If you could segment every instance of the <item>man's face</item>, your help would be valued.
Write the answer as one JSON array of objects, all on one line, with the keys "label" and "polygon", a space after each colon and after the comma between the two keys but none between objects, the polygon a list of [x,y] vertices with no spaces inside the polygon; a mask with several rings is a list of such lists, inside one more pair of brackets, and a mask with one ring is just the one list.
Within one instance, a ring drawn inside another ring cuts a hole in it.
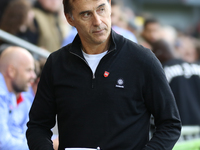
[{"label": "man's face", "polygon": [[157,23],[149,23],[145,28],[143,32],[143,36],[147,42],[151,43],[150,44],[155,42],[161,38],[160,29],[160,25]]},{"label": "man's face", "polygon": [[32,82],[33,82],[36,77],[34,70],[34,64],[33,60],[28,60],[21,62],[20,65],[21,66],[15,67],[15,75],[12,81],[12,86],[15,92],[17,93],[25,91],[27,91],[29,87],[30,87]]},{"label": "man's face", "polygon": [[76,0],[73,2],[71,1],[73,8],[72,13],[73,17],[70,17],[67,13],[66,17],[69,23],[73,26],[75,26],[81,39],[82,43],[84,43],[92,45],[96,45],[101,44],[107,40],[110,34],[111,28],[111,10],[109,2],[106,0]]}]

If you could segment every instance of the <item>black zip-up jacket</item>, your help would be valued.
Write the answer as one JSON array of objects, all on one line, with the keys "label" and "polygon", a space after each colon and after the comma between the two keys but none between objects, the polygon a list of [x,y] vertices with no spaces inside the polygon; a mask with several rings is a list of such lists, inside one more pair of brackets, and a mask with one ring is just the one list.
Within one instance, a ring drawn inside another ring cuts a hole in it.
[{"label": "black zip-up jacket", "polygon": [[[81,42],[78,35],[72,43],[51,54],[48,59],[42,73],[41,79],[38,88],[30,113],[30,120],[28,123],[27,137],[29,146],[31,150],[53,150],[51,139],[52,133],[50,129],[55,125],[55,116],[57,116],[59,135],[59,150],[78,147],[95,148],[99,147],[103,150],[171,150],[174,145],[180,136],[181,124],[179,115],[174,98],[163,71],[162,66],[151,51],[143,47],[128,40],[112,31],[111,34],[112,39],[110,47],[107,54],[101,60],[94,75],[83,56],[81,49]],[[151,113],[155,118],[156,132],[149,142],[149,122]]]},{"label": "black zip-up jacket", "polygon": [[174,95],[182,122],[182,125],[188,126],[188,125],[192,126],[196,125],[200,125],[200,74],[200,64],[198,63],[188,63],[178,59],[172,59],[168,61],[164,63],[163,62],[163,67],[170,86]]}]

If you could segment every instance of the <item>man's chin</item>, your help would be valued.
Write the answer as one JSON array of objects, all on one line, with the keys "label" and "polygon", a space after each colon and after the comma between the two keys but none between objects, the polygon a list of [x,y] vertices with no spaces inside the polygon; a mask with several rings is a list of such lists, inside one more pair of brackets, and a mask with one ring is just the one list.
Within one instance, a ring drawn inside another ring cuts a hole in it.
[{"label": "man's chin", "polygon": [[31,84],[28,84],[24,89],[24,91],[28,91],[31,86]]},{"label": "man's chin", "polygon": [[108,36],[104,35],[105,36],[98,37],[94,39],[94,42],[98,44],[102,44],[103,43],[107,40]]},{"label": "man's chin", "polygon": [[105,42],[107,40],[96,40],[95,43],[97,44],[101,44]]}]

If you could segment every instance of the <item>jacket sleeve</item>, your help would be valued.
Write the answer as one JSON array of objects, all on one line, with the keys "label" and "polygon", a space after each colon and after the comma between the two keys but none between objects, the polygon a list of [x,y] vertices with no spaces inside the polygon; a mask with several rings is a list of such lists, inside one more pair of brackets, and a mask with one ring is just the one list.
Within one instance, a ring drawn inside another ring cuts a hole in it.
[{"label": "jacket sleeve", "polygon": [[181,123],[179,113],[176,105],[174,96],[173,95],[169,85],[167,81],[162,67],[160,63],[154,55],[152,55],[151,59],[151,63],[147,62],[145,63],[149,66],[145,69],[149,71],[147,72],[146,73],[146,85],[144,95],[145,99],[145,103],[148,110],[154,117],[155,121],[156,130],[151,140],[148,142],[143,150],[153,150],[158,149],[167,150],[171,150],[179,138],[181,131]]},{"label": "jacket sleeve", "polygon": [[51,129],[54,127],[55,123],[56,110],[56,106],[54,98],[54,93],[52,81],[53,79],[52,75],[51,62],[51,57],[49,57],[43,69],[42,73],[35,98],[30,111],[29,116],[29,121],[27,124],[28,129],[27,130],[26,135],[28,143],[30,150],[53,150],[53,145],[51,139],[52,133]]},{"label": "jacket sleeve", "polygon": [[28,145],[24,143],[26,143],[25,134],[23,133],[22,132],[20,136],[18,133],[18,137],[14,137],[12,134],[12,132],[9,127],[9,112],[8,103],[7,105],[6,101],[2,95],[0,97],[0,150],[28,150]]}]

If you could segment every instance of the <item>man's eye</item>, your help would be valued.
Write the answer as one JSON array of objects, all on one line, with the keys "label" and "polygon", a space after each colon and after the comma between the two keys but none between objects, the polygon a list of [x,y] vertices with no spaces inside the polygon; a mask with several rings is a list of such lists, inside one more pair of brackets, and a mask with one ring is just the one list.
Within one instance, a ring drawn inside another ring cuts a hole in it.
[{"label": "man's eye", "polygon": [[101,7],[100,12],[102,12],[106,9],[102,8]]},{"label": "man's eye", "polygon": [[97,12],[100,13],[102,13],[106,10],[104,8],[100,8],[100,10],[99,8]]},{"label": "man's eye", "polygon": [[92,14],[88,12],[83,14],[83,18],[89,18],[91,15]]}]

